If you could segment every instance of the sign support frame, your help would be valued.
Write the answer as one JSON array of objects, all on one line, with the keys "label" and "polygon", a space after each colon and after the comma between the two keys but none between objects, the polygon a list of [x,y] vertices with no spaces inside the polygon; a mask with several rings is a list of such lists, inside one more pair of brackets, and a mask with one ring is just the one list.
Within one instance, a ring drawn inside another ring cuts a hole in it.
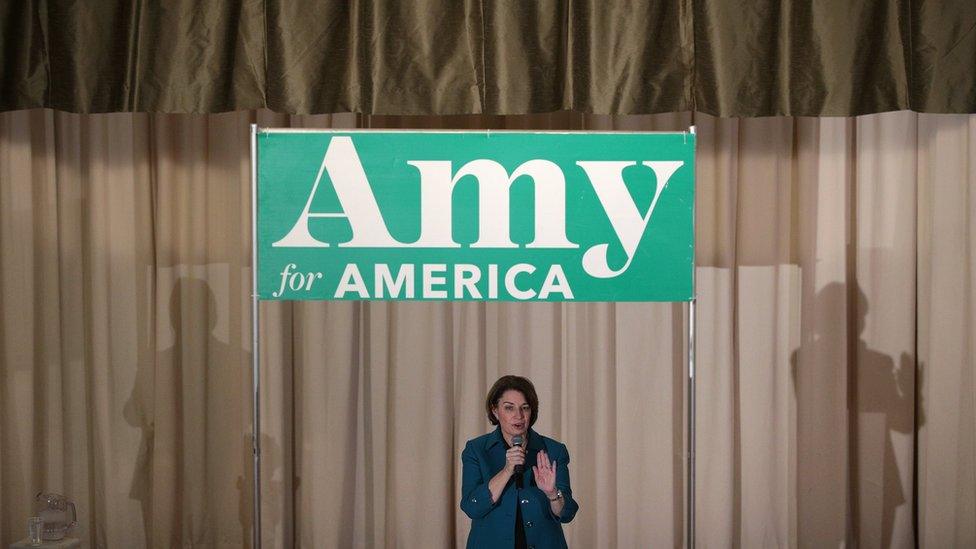
[{"label": "sign support frame", "polygon": [[696,404],[695,400],[696,374],[695,370],[696,320],[696,304],[697,298],[693,298],[688,304],[688,321],[687,380],[687,391],[686,416],[687,429],[686,440],[687,475],[686,486],[686,547],[693,548],[695,539],[695,487],[696,483],[695,468]]},{"label": "sign support frame", "polygon": [[261,549],[261,483],[260,466],[261,460],[260,437],[260,333],[260,320],[258,282],[257,194],[258,180],[257,136],[259,129],[258,124],[250,124],[251,166],[251,229],[252,251],[252,286],[251,291],[252,337],[252,426],[253,488],[252,547]]},{"label": "sign support frame", "polygon": [[[686,548],[693,549],[695,545],[695,528],[696,524],[695,501],[696,473],[695,469],[696,429],[696,346],[697,340],[696,336],[697,274],[697,263],[694,254],[692,260],[692,296],[688,303],[687,352],[687,380],[686,425],[687,430],[686,439],[687,478],[685,483],[686,497]],[[692,204],[692,226],[694,235],[696,213],[695,200]],[[696,135],[696,128],[693,124],[688,130],[692,135]]]},{"label": "sign support frame", "polygon": [[[258,288],[258,149],[257,136],[262,130],[255,122],[250,125],[251,175],[251,237],[252,263],[251,267],[252,359],[252,428],[253,488],[252,547],[258,549],[262,547],[261,502],[260,380],[261,351],[260,344],[260,302]],[[696,479],[695,475],[696,373],[696,306],[697,302],[696,261],[692,256],[692,297],[687,301],[688,307],[686,367],[687,397],[685,408],[686,438],[686,463],[685,494],[686,498],[685,519],[685,547],[691,548],[695,547],[695,493]],[[277,129],[278,132],[298,132],[304,130],[292,129]],[[693,203],[692,208],[692,224],[694,232],[695,207]],[[693,135],[697,132],[695,126],[690,126],[688,132]]]}]

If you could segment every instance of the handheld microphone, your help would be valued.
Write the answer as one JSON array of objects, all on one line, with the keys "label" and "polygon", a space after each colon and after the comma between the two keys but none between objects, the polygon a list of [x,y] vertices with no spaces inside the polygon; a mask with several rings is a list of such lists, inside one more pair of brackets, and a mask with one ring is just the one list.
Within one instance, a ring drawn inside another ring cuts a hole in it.
[{"label": "handheld microphone", "polygon": [[[524,437],[521,435],[515,435],[512,439],[512,445],[515,447],[522,447],[524,444]],[[515,475],[522,475],[524,471],[524,464],[517,464],[514,469]]]}]

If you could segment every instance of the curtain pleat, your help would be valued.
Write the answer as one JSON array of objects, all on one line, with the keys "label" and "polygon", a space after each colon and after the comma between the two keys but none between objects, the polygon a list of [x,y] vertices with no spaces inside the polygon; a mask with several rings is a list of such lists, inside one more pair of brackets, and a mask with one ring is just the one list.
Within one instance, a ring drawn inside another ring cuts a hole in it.
[{"label": "curtain pleat", "polygon": [[[926,547],[971,545],[976,536],[976,474],[976,431],[973,415],[976,411],[976,386],[974,380],[976,317],[973,301],[976,271],[972,216],[976,211],[976,195],[973,191],[976,151],[976,125],[970,116],[945,116],[941,117],[920,117],[918,122],[919,138],[930,145],[918,154],[919,173],[917,210],[919,222],[918,241],[918,360],[915,386],[917,407],[915,419],[918,430],[918,508],[919,542]],[[959,157],[966,158],[965,162],[949,161]]]},{"label": "curtain pleat", "polygon": [[[62,492],[77,500],[81,524],[74,534],[87,546],[240,546],[250,542],[252,491],[250,442],[251,382],[249,125],[313,127],[673,130],[697,126],[697,534],[701,546],[968,546],[976,543],[976,392],[973,217],[976,213],[976,123],[973,116],[896,113],[856,118],[725,119],[686,113],[623,117],[558,113],[511,117],[284,116],[265,111],[208,115],[78,115],[33,109],[0,116],[0,545],[20,540],[37,490]],[[541,401],[537,430],[566,442],[580,515],[565,529],[573,546],[675,546],[683,544],[686,310],[682,304],[273,302],[261,304],[262,540],[271,547],[461,546],[471,523],[459,510],[460,451],[465,441],[489,430],[482,402],[490,384],[502,374],[519,373],[534,379]]]}]

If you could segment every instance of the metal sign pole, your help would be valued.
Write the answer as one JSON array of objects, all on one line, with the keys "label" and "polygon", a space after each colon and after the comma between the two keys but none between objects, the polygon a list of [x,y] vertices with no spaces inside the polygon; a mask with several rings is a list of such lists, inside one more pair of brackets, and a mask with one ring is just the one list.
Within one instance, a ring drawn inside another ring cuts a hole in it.
[{"label": "metal sign pole", "polygon": [[260,361],[259,334],[258,266],[257,243],[257,136],[258,128],[256,124],[251,124],[250,142],[251,146],[251,196],[252,280],[252,385],[253,389],[252,402],[253,409],[252,428],[253,481],[253,506],[252,547],[259,549],[261,545],[261,499],[260,466]]},{"label": "metal sign pole", "polygon": [[696,418],[695,395],[695,368],[696,314],[696,297],[689,301],[688,330],[687,399],[687,479],[686,497],[687,505],[687,541],[686,546],[690,549],[695,546],[695,426]]},{"label": "metal sign pole", "polygon": [[[687,428],[687,472],[686,499],[687,505],[686,518],[687,522],[686,547],[693,549],[695,545],[695,485],[696,410],[695,389],[696,313],[697,293],[696,274],[696,262],[693,255],[692,262],[692,286],[694,290],[688,308],[687,393],[687,410],[686,414]],[[692,226],[695,227],[695,206],[693,201],[692,208]],[[689,129],[689,133],[695,136],[696,128],[693,124]]]}]

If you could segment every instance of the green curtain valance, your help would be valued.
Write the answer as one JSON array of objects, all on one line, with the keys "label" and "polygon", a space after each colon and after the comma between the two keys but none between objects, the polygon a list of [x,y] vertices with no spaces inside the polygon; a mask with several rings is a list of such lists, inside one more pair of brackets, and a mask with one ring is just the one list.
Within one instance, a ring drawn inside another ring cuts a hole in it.
[{"label": "green curtain valance", "polygon": [[292,113],[360,112],[374,114],[510,114],[564,110],[624,114],[695,110],[722,116],[808,115],[843,116],[902,109],[924,112],[976,113],[976,4],[973,0],[777,1],[728,2],[697,0],[442,0],[289,2],[284,0],[207,0],[60,2],[52,0],[17,0],[0,4],[0,110],[46,107],[75,112],[145,111],[158,112],[215,112],[260,108]]}]

